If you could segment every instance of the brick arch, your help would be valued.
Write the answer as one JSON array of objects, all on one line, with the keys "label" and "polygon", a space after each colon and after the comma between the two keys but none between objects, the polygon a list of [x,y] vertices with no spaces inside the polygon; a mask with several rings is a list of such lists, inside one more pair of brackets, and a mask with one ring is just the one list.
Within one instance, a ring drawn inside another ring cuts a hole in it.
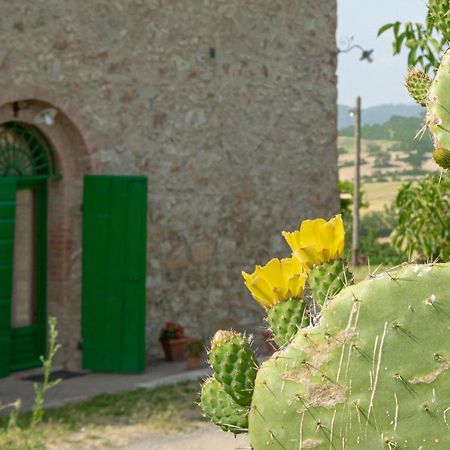
[{"label": "brick arch", "polygon": [[[64,99],[59,98],[56,94],[36,88],[25,88],[14,90],[0,90],[0,123],[15,120],[32,124],[40,129],[47,137],[52,145],[56,160],[57,171],[63,178],[48,181],[48,237],[47,308],[48,314],[57,317],[61,343],[63,347],[59,355],[59,363],[69,368],[79,368],[81,355],[77,344],[81,338],[81,212],[83,181],[84,174],[95,172],[92,156],[93,152],[88,129],[74,108]],[[54,126],[49,126],[35,123],[35,116],[45,108],[55,108],[57,112]],[[14,113],[14,102],[20,108]]]}]

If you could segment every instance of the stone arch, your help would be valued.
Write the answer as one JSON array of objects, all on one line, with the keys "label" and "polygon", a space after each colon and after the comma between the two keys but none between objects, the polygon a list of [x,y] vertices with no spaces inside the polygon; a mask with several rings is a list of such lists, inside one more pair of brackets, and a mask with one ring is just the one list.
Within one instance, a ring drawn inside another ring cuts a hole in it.
[{"label": "stone arch", "polygon": [[[11,121],[18,121],[35,125],[47,137],[53,148],[56,161],[56,171],[62,177],[48,181],[48,203],[47,296],[47,313],[58,318],[59,337],[63,347],[56,362],[68,368],[79,368],[81,363],[81,354],[78,345],[81,339],[81,215],[83,175],[94,171],[92,156],[92,148],[89,144],[88,130],[72,106],[65,100],[50,92],[35,88],[13,90],[0,90],[0,123]],[[56,112],[54,124],[50,126],[36,122],[37,115],[47,108],[53,108]]]}]

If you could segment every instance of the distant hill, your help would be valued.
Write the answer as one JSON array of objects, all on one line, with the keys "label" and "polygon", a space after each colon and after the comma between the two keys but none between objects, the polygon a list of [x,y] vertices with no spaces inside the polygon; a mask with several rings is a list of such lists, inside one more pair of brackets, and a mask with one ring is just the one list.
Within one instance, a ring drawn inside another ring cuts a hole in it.
[{"label": "distant hill", "polygon": [[[361,134],[363,139],[374,140],[398,141],[407,144],[408,148],[413,149],[417,149],[428,152],[432,145],[429,133],[420,133],[421,137],[415,138],[419,131],[423,127],[424,121],[423,110],[422,114],[418,117],[393,116],[388,120],[382,124],[376,124],[370,125],[366,124],[362,126]],[[344,128],[339,131],[339,136],[354,137],[354,125]]]},{"label": "distant hill", "polygon": [[[385,105],[381,105],[367,108],[363,108],[362,115],[362,125],[368,125],[383,124],[389,121],[393,116],[410,117],[420,117],[425,113],[425,109],[417,105],[399,104],[389,104]],[[344,105],[338,105],[338,130],[349,127],[354,125],[354,119],[349,116],[349,111],[352,107]]]}]

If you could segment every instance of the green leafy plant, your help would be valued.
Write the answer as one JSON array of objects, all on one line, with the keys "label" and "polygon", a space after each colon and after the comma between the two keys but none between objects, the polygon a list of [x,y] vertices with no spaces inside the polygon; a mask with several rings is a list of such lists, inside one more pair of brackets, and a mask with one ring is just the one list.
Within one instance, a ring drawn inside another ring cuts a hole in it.
[{"label": "green leafy plant", "polygon": [[55,317],[49,317],[48,321],[49,329],[49,342],[48,355],[45,359],[42,355],[40,358],[42,363],[43,369],[44,380],[42,384],[34,383],[35,399],[32,411],[31,424],[32,429],[42,421],[44,414],[44,409],[43,409],[45,394],[51,389],[60,383],[60,379],[50,381],[50,377],[52,368],[56,354],[61,346],[57,341],[58,334],[57,327],[57,321]]},{"label": "green leafy plant", "polygon": [[404,23],[398,22],[389,23],[381,27],[378,32],[378,36],[389,31],[393,31],[393,41],[392,46],[394,55],[399,55],[404,47],[408,52],[408,65],[412,67],[420,67],[427,73],[438,66],[440,58],[447,44],[447,40],[438,29],[432,15],[428,14],[425,23],[419,23],[408,22]]},{"label": "green leafy plant", "polygon": [[395,206],[399,224],[395,228],[392,235],[393,242],[398,251],[407,257],[410,255],[415,256],[420,260],[427,261],[438,259],[446,261],[450,256],[450,174],[446,173],[441,176],[428,176],[420,180],[404,183],[400,189],[395,202]]},{"label": "green leafy plant", "polygon": [[376,265],[383,265],[394,266],[399,264],[405,259],[391,243],[388,238],[397,224],[397,219],[393,204],[382,211],[372,211],[365,214],[361,217],[360,228],[360,247],[361,255],[363,255],[372,267]]},{"label": "green leafy plant", "polygon": [[7,426],[4,430],[0,430],[0,444],[2,449],[19,450],[37,450],[44,449],[45,446],[37,429],[38,425],[42,423],[44,416],[44,410],[45,394],[51,389],[60,383],[60,379],[51,381],[50,377],[55,357],[60,347],[57,341],[58,334],[57,327],[57,319],[49,316],[48,323],[49,330],[48,335],[48,353],[47,357],[40,357],[42,363],[44,380],[42,384],[35,383],[34,386],[35,397],[30,419],[18,430],[17,419],[20,412],[21,404],[20,398],[14,403],[7,405],[0,405],[0,409],[13,408],[9,415]]}]

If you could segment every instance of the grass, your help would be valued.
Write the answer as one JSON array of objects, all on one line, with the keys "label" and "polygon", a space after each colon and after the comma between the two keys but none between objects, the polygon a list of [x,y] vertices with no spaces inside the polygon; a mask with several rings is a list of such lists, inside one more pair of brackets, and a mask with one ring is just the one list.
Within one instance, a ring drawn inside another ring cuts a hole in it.
[{"label": "grass", "polygon": [[152,390],[142,389],[111,395],[104,394],[82,402],[61,407],[46,410],[43,421],[36,429],[34,434],[40,434],[40,439],[30,435],[27,426],[31,419],[31,413],[20,413],[17,419],[17,426],[7,433],[7,417],[0,418],[0,449],[5,450],[57,449],[74,448],[98,448],[121,443],[133,434],[155,431],[186,431],[196,427],[203,419],[196,404],[200,387],[199,381],[190,381],[171,386],[160,387]]}]

